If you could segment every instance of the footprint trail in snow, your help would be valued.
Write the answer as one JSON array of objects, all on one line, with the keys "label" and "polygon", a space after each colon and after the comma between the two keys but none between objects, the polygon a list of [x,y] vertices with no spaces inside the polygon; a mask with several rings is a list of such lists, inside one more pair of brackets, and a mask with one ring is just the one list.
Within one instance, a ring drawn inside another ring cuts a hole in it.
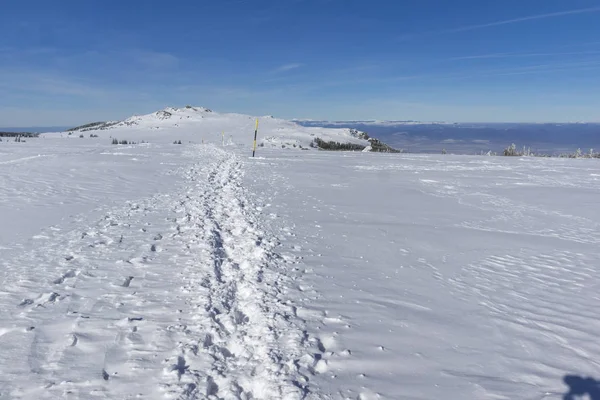
[{"label": "footprint trail in snow", "polygon": [[158,195],[111,210],[93,224],[79,224],[67,231],[57,227],[36,239],[36,250],[2,261],[4,283],[0,299],[1,312],[0,347],[5,351],[0,361],[2,395],[24,399],[79,398],[265,399],[269,398],[298,399],[317,397],[310,389],[310,376],[323,370],[320,341],[307,334],[297,309],[286,294],[297,289],[296,277],[288,272],[290,260],[278,253],[278,239],[261,218],[241,184],[243,164],[239,157],[212,146],[193,146],[188,156],[199,160],[177,172],[186,182],[178,193]]}]

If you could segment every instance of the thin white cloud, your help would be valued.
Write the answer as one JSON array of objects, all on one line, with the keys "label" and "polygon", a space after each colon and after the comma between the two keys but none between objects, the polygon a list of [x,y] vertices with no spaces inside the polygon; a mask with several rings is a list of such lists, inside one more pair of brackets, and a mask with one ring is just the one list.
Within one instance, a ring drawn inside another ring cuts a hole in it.
[{"label": "thin white cloud", "polygon": [[589,13],[600,12],[600,6],[594,7],[579,9],[550,13],[541,14],[518,18],[494,22],[490,23],[466,26],[442,31],[439,33],[449,33],[466,31],[479,29],[496,26],[511,24],[528,21],[535,20],[557,17],[569,15]]},{"label": "thin white cloud", "polygon": [[167,69],[177,67],[179,63],[179,58],[169,53],[165,53],[153,51],[145,50],[135,50],[131,52],[131,56],[134,60],[138,64],[150,69]]},{"label": "thin white cloud", "polygon": [[590,13],[600,12],[600,6],[593,7],[541,14],[534,15],[505,20],[482,24],[477,24],[437,31],[432,31],[413,34],[408,34],[399,38],[402,40],[407,40],[418,37],[427,36],[433,36],[442,34],[455,33],[481,29],[498,26],[506,25],[535,20],[565,16],[570,15]]},{"label": "thin white cloud", "polygon": [[291,64],[286,64],[281,66],[277,68],[272,71],[274,73],[284,72],[292,70],[297,69],[303,66],[303,64],[297,63],[289,63]]},{"label": "thin white cloud", "polygon": [[19,93],[23,92],[43,94],[76,96],[87,97],[92,97],[103,96],[110,91],[99,85],[93,85],[87,82],[80,80],[58,76],[38,71],[20,71],[0,70],[0,88],[9,91],[9,93]]},{"label": "thin white cloud", "polygon": [[540,57],[551,57],[555,56],[576,55],[591,55],[600,54],[600,51],[585,51],[581,52],[574,52],[552,53],[497,53],[478,55],[466,56],[454,57],[447,59],[451,61],[458,60],[480,59],[511,58],[517,58]]},{"label": "thin white cloud", "polygon": [[445,60],[451,61],[460,60],[480,59],[501,58],[507,58],[514,57],[515,53],[493,53],[489,54],[477,55],[466,56],[462,56],[452,57]]},{"label": "thin white cloud", "polygon": [[470,79],[478,77],[491,77],[534,74],[536,75],[544,73],[562,72],[569,71],[582,71],[597,70],[600,66],[600,59],[580,62],[558,64],[554,63],[505,68],[486,70],[475,70],[465,74],[440,74],[424,75],[420,78],[429,79]]},{"label": "thin white cloud", "polygon": [[[536,74],[571,71],[583,71],[596,70],[600,69],[600,59],[583,61],[564,63],[557,63],[553,62],[549,63],[532,65],[502,68],[484,69],[478,69],[466,72],[446,73],[433,73],[429,74],[425,73],[416,75],[382,76],[372,76],[350,80],[337,80],[333,79],[325,82],[298,85],[295,89],[307,92],[320,91],[327,87],[336,86],[345,86],[373,84],[402,84],[402,82],[413,80],[417,81],[422,80],[430,81],[433,80],[456,80],[471,79],[479,77],[491,77]],[[288,86],[288,92],[294,88]]]}]

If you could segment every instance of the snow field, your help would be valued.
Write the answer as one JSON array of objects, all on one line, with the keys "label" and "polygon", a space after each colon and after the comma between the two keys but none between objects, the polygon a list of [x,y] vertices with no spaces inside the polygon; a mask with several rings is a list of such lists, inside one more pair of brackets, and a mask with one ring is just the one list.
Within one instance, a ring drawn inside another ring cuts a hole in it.
[{"label": "snow field", "polygon": [[113,209],[90,226],[79,226],[70,232],[58,228],[35,240],[35,247],[11,260],[3,260],[4,283],[1,303],[3,327],[0,335],[2,391],[12,398],[135,398],[307,398],[309,378],[318,362],[312,354],[320,354],[319,342],[304,330],[294,307],[283,293],[293,290],[292,283],[298,277],[289,275],[286,269],[299,261],[278,256],[276,238],[262,228],[240,183],[242,176],[241,162],[235,155],[211,146],[192,146],[188,152],[199,161],[180,169],[187,183],[183,193],[160,194]]},{"label": "snow field", "polygon": [[30,139],[25,143],[0,142],[0,203],[4,205],[0,209],[0,246],[21,242],[35,235],[39,235],[41,229],[61,223],[72,223],[71,218],[85,214],[87,218],[100,216],[100,209],[120,206],[126,201],[149,196],[159,191],[166,192],[177,189],[178,180],[170,175],[172,170],[186,160],[178,157],[181,151],[174,146],[151,144],[128,146],[110,146],[108,140],[104,141],[99,139],[51,138]]},{"label": "snow field", "polygon": [[[593,160],[285,151],[278,144],[295,140],[310,142],[312,133],[272,118],[260,124],[277,138],[278,149],[258,148],[256,159],[250,158],[254,121],[252,117],[182,109],[140,117],[98,133],[100,138],[60,138],[58,133],[24,143],[0,143],[0,391],[1,397],[20,399],[90,398],[209,399],[558,399],[585,379],[600,377],[597,311],[600,305],[598,267],[600,164]],[[151,143],[111,146],[110,137]],[[222,130],[231,132],[232,145],[220,147]],[[325,131],[333,139],[347,137],[346,130]]]},{"label": "snow field", "polygon": [[480,399],[559,399],[569,390],[562,380],[567,375],[600,377],[599,348],[594,334],[600,330],[596,315],[599,304],[598,246],[600,226],[596,197],[600,190],[599,163],[551,159],[515,159],[480,157],[311,153],[298,156],[292,153],[263,152],[264,159],[255,161],[256,175],[271,178],[246,179],[256,192],[273,195],[271,213],[296,225],[292,236],[281,236],[287,249],[301,249],[306,272],[301,283],[306,298],[297,300],[309,331],[318,332],[321,338],[331,337],[335,348],[327,359],[328,371],[312,379],[322,395],[335,398],[394,399],[465,398]]}]

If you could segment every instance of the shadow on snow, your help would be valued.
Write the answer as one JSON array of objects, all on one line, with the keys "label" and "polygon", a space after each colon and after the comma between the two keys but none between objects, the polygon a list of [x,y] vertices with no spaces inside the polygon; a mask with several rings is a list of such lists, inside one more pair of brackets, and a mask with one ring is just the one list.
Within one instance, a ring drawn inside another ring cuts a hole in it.
[{"label": "shadow on snow", "polygon": [[579,398],[579,396],[588,395],[590,400],[600,400],[600,381],[596,380],[592,378],[585,378],[580,376],[572,375],[566,375],[563,379],[564,383],[569,387],[569,392],[563,396],[563,400],[574,400]]}]

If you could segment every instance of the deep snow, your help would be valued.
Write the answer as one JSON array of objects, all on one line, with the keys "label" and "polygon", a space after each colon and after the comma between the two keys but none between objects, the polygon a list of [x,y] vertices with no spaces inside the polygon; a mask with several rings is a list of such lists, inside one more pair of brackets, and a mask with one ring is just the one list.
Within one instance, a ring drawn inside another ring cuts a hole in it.
[{"label": "deep snow", "polygon": [[[141,124],[85,133],[83,140],[58,133],[24,143],[0,142],[0,276],[0,397],[21,399],[58,398],[202,398],[463,399],[560,399],[567,390],[564,375],[600,377],[598,333],[600,236],[597,201],[600,189],[600,164],[595,160],[343,153],[259,148],[255,159],[250,158],[253,118],[222,116],[202,118],[193,125],[150,129],[146,117]],[[294,131],[293,124],[261,121],[265,136],[281,130],[280,141],[306,143],[313,131]],[[110,136],[149,144],[110,146]],[[232,144],[221,146],[220,131],[229,132]],[[338,138],[347,133],[336,130],[323,132]]]}]

